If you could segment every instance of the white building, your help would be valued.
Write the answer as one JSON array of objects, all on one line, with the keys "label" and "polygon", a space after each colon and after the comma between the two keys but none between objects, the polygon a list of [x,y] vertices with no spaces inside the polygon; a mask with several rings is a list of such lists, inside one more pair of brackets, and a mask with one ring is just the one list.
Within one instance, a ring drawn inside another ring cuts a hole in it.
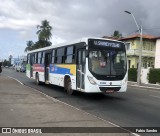
[{"label": "white building", "polygon": [[155,68],[160,68],[160,37],[157,37],[156,40],[156,46],[155,59]]},{"label": "white building", "polygon": [[13,58],[11,59],[11,63],[12,65],[16,65],[18,63],[22,63],[27,61],[27,56],[20,56],[17,58]]}]

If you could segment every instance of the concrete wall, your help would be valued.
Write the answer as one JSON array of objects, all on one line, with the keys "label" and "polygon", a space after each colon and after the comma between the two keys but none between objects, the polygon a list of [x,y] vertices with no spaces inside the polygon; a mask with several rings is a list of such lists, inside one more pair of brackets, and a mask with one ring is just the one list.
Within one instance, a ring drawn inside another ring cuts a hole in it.
[{"label": "concrete wall", "polygon": [[151,68],[144,69],[143,67],[141,70],[141,83],[148,84],[148,77],[149,69]]},{"label": "concrete wall", "polygon": [[156,43],[156,47],[155,58],[155,68],[160,68],[160,39],[157,39]]}]

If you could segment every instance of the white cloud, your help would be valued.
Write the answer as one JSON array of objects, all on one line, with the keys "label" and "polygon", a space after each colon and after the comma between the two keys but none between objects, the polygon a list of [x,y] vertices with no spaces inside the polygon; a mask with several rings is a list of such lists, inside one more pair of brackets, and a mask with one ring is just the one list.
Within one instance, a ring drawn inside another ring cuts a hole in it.
[{"label": "white cloud", "polygon": [[[158,23],[156,23],[160,21],[160,17],[158,16],[159,10],[160,0],[154,0],[154,2],[150,0],[142,0],[144,1],[134,0],[130,1],[126,0],[114,0],[110,1],[104,0],[30,0],[6,0],[0,3],[0,41],[4,40],[2,45],[16,45],[18,41],[18,43],[23,44],[22,47],[25,48],[26,41],[31,40],[37,40],[36,37],[37,37],[36,32],[37,31],[36,26],[41,23],[42,20],[47,19],[50,23],[53,28],[53,43],[55,43],[87,36],[91,36],[100,37],[105,35],[109,35],[113,34],[114,30],[118,30],[122,33],[130,33],[136,30],[136,27],[132,17],[123,12],[125,10],[129,10],[134,13],[138,23],[143,25],[143,27],[147,28],[160,27]],[[4,36],[2,30],[7,30],[8,34]],[[144,31],[153,34],[157,31],[152,32]],[[159,30],[156,34],[160,34]]]}]

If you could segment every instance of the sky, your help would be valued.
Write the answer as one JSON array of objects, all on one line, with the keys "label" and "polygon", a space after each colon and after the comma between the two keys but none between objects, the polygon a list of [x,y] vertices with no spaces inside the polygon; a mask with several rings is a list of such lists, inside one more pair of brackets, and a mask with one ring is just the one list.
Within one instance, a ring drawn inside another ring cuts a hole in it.
[{"label": "sky", "polygon": [[40,25],[42,20],[48,20],[53,28],[52,33],[52,37],[51,41],[53,45],[57,43],[61,43],[67,41],[84,37],[96,37],[111,36],[116,29],[125,37],[133,34],[138,30],[132,16],[123,11],[129,11],[133,13],[136,19],[139,26],[142,26],[143,30],[143,33],[158,36],[160,36],[160,21],[159,10],[160,0],[96,0],[6,0],[0,3],[0,59],[8,59],[9,55],[11,55],[16,58],[25,54],[24,50],[26,46],[27,41],[31,40],[34,42],[38,41],[37,30],[37,25]]}]

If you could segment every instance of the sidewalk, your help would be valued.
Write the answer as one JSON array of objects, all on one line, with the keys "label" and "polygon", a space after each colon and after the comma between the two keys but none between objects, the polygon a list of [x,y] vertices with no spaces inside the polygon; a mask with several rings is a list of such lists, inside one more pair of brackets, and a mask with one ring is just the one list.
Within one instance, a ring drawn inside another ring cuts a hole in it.
[{"label": "sidewalk", "polygon": [[137,85],[137,82],[128,81],[128,85],[131,86],[140,87],[148,89],[146,88],[151,89],[153,89],[160,90],[160,85],[158,84],[149,84],[151,83],[146,84],[142,83],[139,85]]},{"label": "sidewalk", "polygon": [[[18,82],[14,80],[7,77],[1,75],[0,78],[0,127],[115,127],[115,126],[108,122],[100,119],[83,111],[79,110],[75,108],[65,104],[53,98],[47,96],[43,94],[36,90],[30,88],[24,85],[22,85]],[[88,136],[88,135],[92,136],[93,135],[98,136],[96,135],[105,136],[107,135],[112,136],[130,136],[135,134],[127,133],[104,133],[100,134],[96,133],[95,134],[91,133],[71,133],[67,134],[63,133],[53,133],[51,134],[42,134],[45,135],[74,135],[79,136],[84,135]]]}]

